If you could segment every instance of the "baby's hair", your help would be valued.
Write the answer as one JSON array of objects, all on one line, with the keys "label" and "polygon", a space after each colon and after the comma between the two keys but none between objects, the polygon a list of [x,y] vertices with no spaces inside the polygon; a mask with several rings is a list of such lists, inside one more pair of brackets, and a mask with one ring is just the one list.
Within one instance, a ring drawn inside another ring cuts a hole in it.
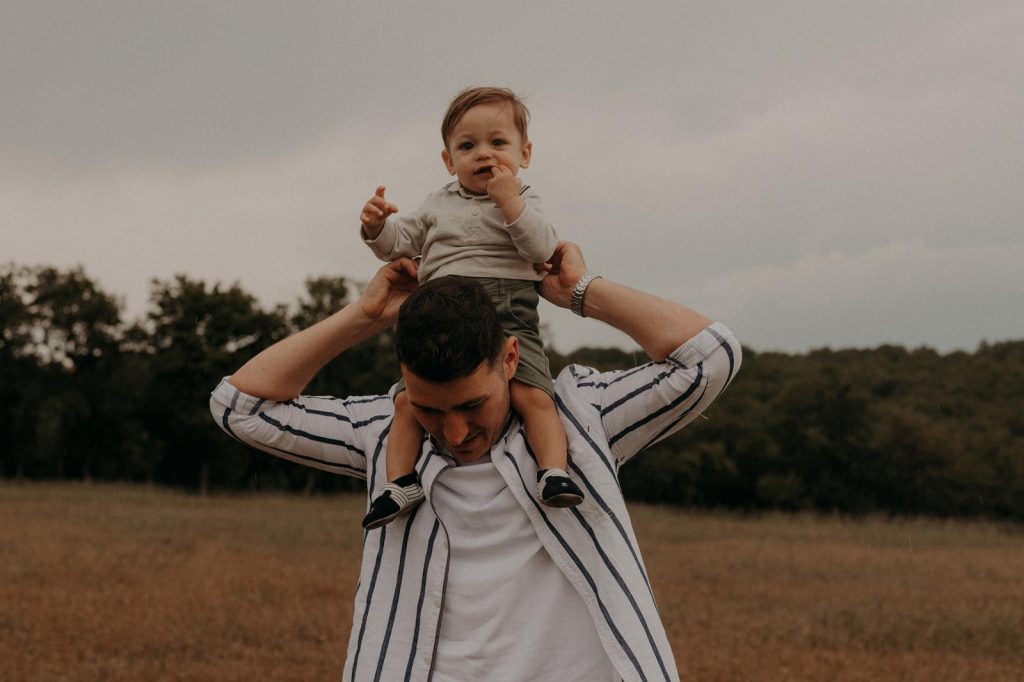
[{"label": "baby's hair", "polygon": [[459,93],[451,102],[443,120],[441,131],[445,149],[448,149],[451,132],[465,114],[472,108],[483,104],[498,103],[507,103],[511,106],[514,123],[524,143],[528,141],[527,131],[529,119],[529,111],[520,99],[510,89],[495,87],[470,87]]}]

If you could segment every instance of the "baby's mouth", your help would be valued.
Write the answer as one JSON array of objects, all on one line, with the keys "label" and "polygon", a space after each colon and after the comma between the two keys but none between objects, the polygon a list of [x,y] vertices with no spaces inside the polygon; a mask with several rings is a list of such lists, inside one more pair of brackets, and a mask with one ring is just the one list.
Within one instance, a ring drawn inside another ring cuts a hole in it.
[{"label": "baby's mouth", "polygon": [[494,167],[488,166],[486,167],[481,168],[474,172],[474,175],[479,175],[487,173],[492,173],[492,168]]}]

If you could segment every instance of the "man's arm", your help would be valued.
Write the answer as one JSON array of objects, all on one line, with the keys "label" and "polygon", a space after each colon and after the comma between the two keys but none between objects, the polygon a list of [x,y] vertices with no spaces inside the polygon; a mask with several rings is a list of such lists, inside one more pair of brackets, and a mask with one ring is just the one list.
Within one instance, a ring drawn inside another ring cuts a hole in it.
[{"label": "man's arm", "polygon": [[228,379],[229,383],[242,392],[258,398],[277,401],[288,400],[298,395],[324,365],[345,350],[391,326],[396,319],[399,306],[417,285],[415,261],[403,258],[387,264],[379,270],[356,302],[343,308],[328,318],[269,347],[251,359]]},{"label": "man's arm", "polygon": [[[599,278],[592,281],[586,290],[582,310],[584,316],[604,322],[629,335],[654,361],[661,361],[673,351],[711,324],[711,320],[685,306]],[[587,271],[581,250],[577,245],[561,241],[549,262],[548,274],[540,283],[541,294],[552,303],[569,309],[574,287]]]},{"label": "man's arm", "polygon": [[263,351],[218,385],[211,395],[210,408],[216,423],[229,435],[246,444],[287,460],[335,473],[365,478],[368,458],[381,427],[393,415],[393,403],[386,395],[362,397],[350,400],[298,395],[320,368],[338,354],[393,323],[399,306],[416,284],[416,265],[403,258],[381,268],[358,300],[325,320],[286,339]]},{"label": "man's arm", "polygon": [[[737,371],[741,360],[741,347],[727,328],[684,306],[601,279],[596,279],[588,286],[583,302],[583,313],[612,325],[631,336],[654,361],[633,370],[579,375],[573,372],[576,390],[564,399],[576,404],[576,409],[597,408],[611,454],[621,462],[687,425],[707,408],[723,391]],[[587,268],[576,245],[562,243],[549,265],[550,274],[541,283],[541,292],[556,305],[569,307],[573,290]]]}]

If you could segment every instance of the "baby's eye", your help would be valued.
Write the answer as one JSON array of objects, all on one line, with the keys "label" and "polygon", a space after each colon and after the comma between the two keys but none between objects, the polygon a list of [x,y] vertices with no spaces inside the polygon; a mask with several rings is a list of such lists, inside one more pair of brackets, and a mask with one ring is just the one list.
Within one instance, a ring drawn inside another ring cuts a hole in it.
[{"label": "baby's eye", "polygon": [[458,147],[461,150],[468,150],[472,149],[474,143],[467,141],[459,144]]},{"label": "baby's eye", "polygon": [[503,139],[498,138],[498,139],[493,140],[492,145],[498,147],[499,147],[504,145],[508,143]]}]

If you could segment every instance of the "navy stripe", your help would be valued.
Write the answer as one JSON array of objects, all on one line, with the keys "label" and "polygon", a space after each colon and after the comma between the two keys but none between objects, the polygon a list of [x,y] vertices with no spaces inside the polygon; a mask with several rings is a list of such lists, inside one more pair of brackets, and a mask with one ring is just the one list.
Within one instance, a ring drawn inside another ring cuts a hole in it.
[{"label": "navy stripe", "polygon": [[568,418],[582,438],[586,441],[597,455],[599,460],[603,463],[612,475],[616,476],[612,465],[596,442],[592,439],[586,429],[578,420],[575,414],[570,411],[564,403],[561,397],[556,393],[555,398],[558,409]]},{"label": "navy stripe", "polygon": [[636,566],[646,585],[653,601],[654,595],[645,570],[634,545],[620,520],[604,499],[600,495],[581,470],[575,463],[569,461],[569,466],[577,475],[598,505],[612,521],[633,557]]},{"label": "navy stripe", "polygon": [[338,463],[299,453],[294,452],[268,444],[262,443],[260,447],[266,449],[306,462],[316,463],[322,465],[321,469],[339,469],[334,473],[339,473],[352,476],[361,479],[366,479],[366,470],[351,465]]},{"label": "navy stripe", "polygon": [[434,545],[440,526],[439,520],[435,517],[433,527],[428,542],[427,550],[424,561],[424,568],[421,581],[420,592],[417,604],[416,616],[409,657],[405,675],[405,680],[410,680],[417,647],[419,634],[421,625],[422,611],[426,596],[426,592],[427,578],[429,570],[430,560],[434,549]]},{"label": "navy stripe", "polygon": [[655,376],[652,381],[631,391],[601,410],[602,417],[606,415],[618,407],[635,397],[658,385],[659,383],[679,370],[678,366],[672,364],[669,369]]},{"label": "navy stripe", "polygon": [[719,392],[719,396],[721,394],[731,381],[734,375],[735,367],[735,359],[733,350],[730,343],[725,338],[709,327],[707,330],[720,342],[720,346],[724,348],[729,360],[729,366],[728,377]]},{"label": "navy stripe", "polygon": [[622,577],[600,544],[593,529],[580,512],[578,508],[572,508],[571,511],[590,537],[595,547],[612,576],[631,605],[644,630],[662,672],[666,680],[670,678],[659,650],[644,616],[639,606]]},{"label": "navy stripe", "polygon": [[382,430],[380,435],[372,457],[367,468],[371,471],[368,477],[369,485],[369,495],[372,499],[373,492],[380,486],[376,485],[378,465],[380,458],[380,454],[383,450],[383,444],[385,439],[391,428],[391,423]]},{"label": "navy stripe", "polygon": [[236,405],[241,392],[236,388],[234,391],[229,407],[233,411],[237,411]]},{"label": "navy stripe", "polygon": [[222,415],[222,427],[229,436],[240,442],[245,442],[234,433],[229,424],[229,415],[233,409],[229,408],[224,408],[224,411]]},{"label": "navy stripe", "polygon": [[638,452],[650,446],[675,429],[682,420],[700,404],[707,392],[706,384],[701,394],[694,403],[677,418],[664,428],[653,438],[646,443]]},{"label": "navy stripe", "polygon": [[339,413],[311,408],[301,403],[293,401],[288,401],[283,404],[292,406],[308,414],[319,416],[331,417],[339,421],[346,422],[352,425],[352,427],[358,429],[377,421],[389,418],[393,413],[388,412],[373,416],[363,421],[357,422],[353,422],[349,416]]},{"label": "navy stripe", "polygon": [[364,612],[357,640],[357,646],[353,661],[352,672],[351,676],[353,680],[357,678],[356,672],[370,610],[370,608],[382,559],[386,536],[387,527],[385,525],[381,530],[378,549],[364,607]]},{"label": "navy stripe", "polygon": [[567,542],[557,531],[533,495],[531,489],[527,484],[512,453],[506,450],[505,455],[511,462],[515,469],[528,498],[537,510],[549,530],[573,561],[589,585],[607,624],[618,642],[640,676],[642,680],[648,680],[639,662],[613,621],[609,612],[600,597],[596,583],[580,559],[575,553]]},{"label": "navy stripe", "polygon": [[249,416],[255,415],[266,401],[266,400],[261,398],[254,404],[253,408],[249,411]]},{"label": "navy stripe", "polygon": [[703,364],[699,362],[696,368],[698,372],[694,380],[685,392],[676,399],[627,427],[614,436],[609,439],[609,446],[612,446],[616,442],[629,433],[655,419],[665,413],[672,410],[687,399],[696,389],[702,381],[703,377]]},{"label": "navy stripe", "polygon": [[[587,382],[579,383],[577,387],[592,387],[605,388],[629,377],[648,368],[654,364],[652,361],[640,366],[627,371],[621,370],[615,370],[619,374],[616,378],[606,382]],[[601,373],[602,375],[607,376],[608,373]]]},{"label": "navy stripe", "polygon": [[260,413],[260,419],[284,432],[290,433],[303,438],[316,442],[340,446],[365,457],[364,451],[346,442],[339,439],[330,438],[307,432],[282,423],[271,417],[266,413]]},{"label": "navy stripe", "polygon": [[355,398],[340,398],[335,396],[323,395],[315,395],[302,396],[308,398],[314,398],[322,400],[340,402],[346,406],[358,404],[364,404],[384,400],[390,400],[390,396],[385,394],[381,395]]},{"label": "navy stripe", "polygon": [[[371,581],[368,589],[364,613],[357,641],[357,649],[353,660],[352,679],[356,679],[356,669],[368,618],[370,611],[370,607],[380,567],[386,536],[387,527],[383,526],[380,530],[378,551],[371,577]],[[372,459],[375,477],[377,459],[382,449],[384,438],[390,427],[387,427],[380,435]],[[369,531],[364,531],[363,550],[364,554]],[[373,479],[369,477],[368,482],[372,492]],[[360,571],[360,581],[362,578],[362,571]]]},{"label": "navy stripe", "polygon": [[396,583],[389,617],[379,656],[375,677],[376,682],[381,679],[381,675],[397,612],[400,596],[410,533],[416,517],[415,512],[419,510],[415,508],[411,516],[407,517],[405,530],[403,538],[396,578]]}]

